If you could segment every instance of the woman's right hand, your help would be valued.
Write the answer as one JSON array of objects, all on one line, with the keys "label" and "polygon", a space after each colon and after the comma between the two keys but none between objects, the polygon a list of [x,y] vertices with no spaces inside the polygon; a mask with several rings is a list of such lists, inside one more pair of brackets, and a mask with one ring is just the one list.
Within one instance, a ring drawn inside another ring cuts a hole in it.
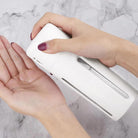
[{"label": "woman's right hand", "polygon": [[71,18],[56,14],[52,13],[46,13],[34,26],[33,30],[31,34],[31,38],[34,39],[34,38],[38,33],[47,23],[51,23],[60,28],[65,32],[73,36],[72,37],[71,39],[56,39],[46,42],[44,42],[43,46],[46,46],[46,50],[43,52],[50,53],[55,53],[63,51],[67,51],[72,52],[78,55],[85,56],[83,57],[95,58],[99,59],[102,63],[110,67],[116,65],[117,61],[117,54],[119,51],[119,46],[121,42],[122,39],[119,38],[99,30],[89,25],[84,23],[77,19],[73,18]]}]

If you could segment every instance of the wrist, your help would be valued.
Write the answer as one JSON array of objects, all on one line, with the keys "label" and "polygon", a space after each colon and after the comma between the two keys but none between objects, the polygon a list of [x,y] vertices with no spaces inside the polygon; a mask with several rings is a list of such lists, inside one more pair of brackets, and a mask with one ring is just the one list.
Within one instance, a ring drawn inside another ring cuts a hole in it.
[{"label": "wrist", "polygon": [[117,65],[123,66],[127,60],[128,59],[132,58],[127,56],[135,55],[134,54],[137,47],[136,46],[136,45],[126,40],[121,39],[118,44],[118,47],[116,53],[116,61]]},{"label": "wrist", "polygon": [[104,48],[102,52],[104,53],[104,55],[100,60],[102,63],[109,67],[111,67],[117,65],[118,61],[118,54],[122,52],[119,51],[121,51],[120,49],[122,45],[121,46],[121,42],[120,38],[117,37],[109,34],[105,34],[105,37],[102,42]]},{"label": "wrist", "polygon": [[119,47],[117,51],[116,57],[116,61],[117,65],[119,65],[123,67],[132,73],[137,77],[138,77],[138,65],[136,61],[137,58],[138,60],[138,46],[137,46],[131,42],[122,39],[122,41],[120,43]]},{"label": "wrist", "polygon": [[50,112],[43,113],[38,119],[45,127],[51,135],[51,136],[56,138],[57,137],[75,138],[78,137],[80,138],[87,137],[85,138],[89,137],[88,135],[82,127],[78,121],[70,110],[67,105],[61,105],[61,106],[54,108],[50,110],[48,111]]},{"label": "wrist", "polygon": [[50,107],[49,109],[45,108],[47,109],[44,108],[43,110],[39,111],[39,113],[36,113],[38,114],[34,117],[41,121],[43,120],[52,118],[52,117],[57,115],[58,113],[62,113],[64,111],[69,110],[69,109],[66,103],[64,104],[63,104],[56,106]]},{"label": "wrist", "polygon": [[117,39],[119,40],[114,43],[115,44],[117,48],[116,49],[116,55],[115,53],[116,57],[115,55],[115,61],[117,65],[120,65],[121,63],[121,59],[122,57],[123,59],[122,54],[124,50],[125,48],[126,50],[125,43],[126,40],[121,39]]}]

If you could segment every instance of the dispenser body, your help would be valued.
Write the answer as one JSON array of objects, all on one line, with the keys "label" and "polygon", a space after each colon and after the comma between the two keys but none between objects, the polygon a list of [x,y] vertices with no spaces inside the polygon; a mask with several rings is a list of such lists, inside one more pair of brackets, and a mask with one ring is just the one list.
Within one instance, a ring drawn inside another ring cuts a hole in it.
[{"label": "dispenser body", "polygon": [[47,54],[43,52],[38,50],[38,45],[43,42],[54,39],[69,39],[69,36],[52,24],[49,23],[45,25],[45,26],[38,34],[31,43],[27,50],[27,54],[35,63],[40,65],[43,69],[54,75],[54,76],[65,84],[72,88],[76,92],[83,97],[89,102],[105,113],[107,115],[114,120],[117,120],[121,118],[126,112],[132,104],[134,102],[136,95],[136,90],[123,80],[117,75],[108,68],[95,59],[90,59],[76,55],[72,53],[68,52],[62,52],[54,54]]}]

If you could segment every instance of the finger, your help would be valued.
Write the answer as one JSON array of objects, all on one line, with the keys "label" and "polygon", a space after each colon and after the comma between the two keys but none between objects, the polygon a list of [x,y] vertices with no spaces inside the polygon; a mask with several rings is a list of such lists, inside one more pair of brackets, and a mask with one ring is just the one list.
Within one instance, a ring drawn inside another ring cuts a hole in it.
[{"label": "finger", "polygon": [[18,44],[14,43],[12,45],[14,50],[20,55],[24,62],[27,68],[32,69],[35,67],[36,67],[36,66],[32,60],[27,56],[25,52]]},{"label": "finger", "polygon": [[0,53],[1,57],[7,68],[9,72],[12,77],[18,74],[18,72],[13,61],[12,60],[9,55],[1,39],[1,36],[0,39]]},{"label": "finger", "polygon": [[22,59],[15,51],[9,43],[6,38],[2,37],[1,37],[6,48],[7,48],[8,52],[16,67],[18,71],[19,72],[21,72],[27,69],[26,68],[24,61]]},{"label": "finger", "polygon": [[51,53],[49,54],[60,52],[66,51],[78,54],[82,47],[82,45],[79,39],[78,38],[75,38],[71,39],[56,39],[42,43],[39,45],[38,44],[38,49],[46,53]]},{"label": "finger", "polygon": [[5,84],[9,81],[10,77],[10,75],[8,71],[6,66],[1,57],[0,58],[0,80],[4,82]]},{"label": "finger", "polygon": [[0,98],[2,98],[6,103],[11,104],[12,102],[12,98],[13,92],[6,87],[5,86],[1,80],[0,83]]},{"label": "finger", "polygon": [[32,39],[36,36],[39,32],[47,23],[51,23],[58,27],[59,27],[64,31],[70,34],[72,34],[73,22],[73,20],[71,18],[60,15],[53,13],[49,13],[49,12],[47,13],[34,25],[33,30],[31,35]]}]

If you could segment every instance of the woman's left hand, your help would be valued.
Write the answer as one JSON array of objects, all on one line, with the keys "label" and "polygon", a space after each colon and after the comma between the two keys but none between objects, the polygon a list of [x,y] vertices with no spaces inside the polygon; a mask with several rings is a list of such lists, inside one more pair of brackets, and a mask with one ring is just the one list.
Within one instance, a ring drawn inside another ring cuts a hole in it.
[{"label": "woman's left hand", "polygon": [[10,107],[16,111],[21,113],[31,115],[38,118],[41,114],[43,111],[46,114],[51,110],[57,109],[59,107],[66,104],[65,100],[62,94],[59,89],[53,81],[33,63],[33,62],[26,54],[23,49],[16,44],[15,43],[9,44],[9,42],[2,36],[0,36],[0,96],[3,100],[7,102]]}]

